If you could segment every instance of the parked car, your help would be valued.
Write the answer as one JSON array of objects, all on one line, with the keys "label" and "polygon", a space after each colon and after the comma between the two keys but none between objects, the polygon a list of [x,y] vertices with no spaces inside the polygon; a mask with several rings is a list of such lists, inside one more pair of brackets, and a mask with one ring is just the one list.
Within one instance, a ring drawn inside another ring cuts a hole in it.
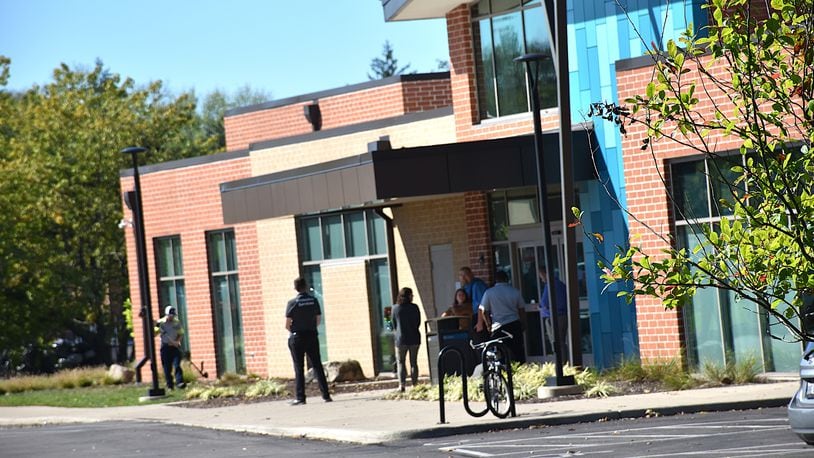
[{"label": "parked car", "polygon": [[800,374],[801,380],[800,387],[791,400],[788,406],[788,416],[791,429],[805,442],[809,445],[814,446],[814,342],[810,342],[806,345],[800,365]]}]

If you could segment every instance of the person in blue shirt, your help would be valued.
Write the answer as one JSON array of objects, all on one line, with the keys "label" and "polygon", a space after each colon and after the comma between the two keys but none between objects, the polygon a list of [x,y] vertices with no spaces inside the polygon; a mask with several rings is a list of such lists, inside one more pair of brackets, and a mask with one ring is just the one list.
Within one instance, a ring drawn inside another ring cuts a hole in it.
[{"label": "person in blue shirt", "polygon": [[[548,295],[550,284],[545,266],[538,267],[538,274],[541,282],[544,286],[540,299],[540,317],[541,321],[551,347],[555,349],[555,338],[552,318],[551,317],[551,308],[549,302]],[[554,296],[557,312],[557,325],[561,342],[565,345],[567,344],[566,340],[568,325],[567,307],[568,309],[566,285],[554,275],[554,286],[555,284]]]},{"label": "person in blue shirt", "polygon": [[469,267],[462,267],[459,272],[462,286],[467,295],[471,299],[472,309],[472,326],[475,327],[477,332],[489,331],[482,329],[477,329],[479,309],[480,304],[487,287],[486,283],[482,280],[474,276],[474,274]]}]

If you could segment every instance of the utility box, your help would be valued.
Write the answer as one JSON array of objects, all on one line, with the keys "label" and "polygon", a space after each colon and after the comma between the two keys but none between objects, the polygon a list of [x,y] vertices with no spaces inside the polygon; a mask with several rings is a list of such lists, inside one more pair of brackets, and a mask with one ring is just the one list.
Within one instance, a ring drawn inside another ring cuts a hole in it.
[{"label": "utility box", "polygon": [[[446,347],[453,347],[459,350],[463,359],[464,368],[467,376],[472,374],[474,366],[474,358],[473,351],[470,345],[471,333],[469,329],[463,330],[459,329],[460,317],[443,317],[425,320],[425,332],[431,380],[432,385],[437,384],[439,379],[438,358],[440,351]],[[460,375],[461,363],[455,353],[446,353],[443,361],[444,375]]]}]

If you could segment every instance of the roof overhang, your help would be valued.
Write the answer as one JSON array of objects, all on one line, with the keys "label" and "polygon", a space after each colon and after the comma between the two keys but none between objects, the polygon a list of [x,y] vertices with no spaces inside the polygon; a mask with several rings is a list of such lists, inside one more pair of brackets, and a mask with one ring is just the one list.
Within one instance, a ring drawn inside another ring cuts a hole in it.
[{"label": "roof overhang", "polygon": [[[224,224],[234,224],[281,216],[305,214],[368,206],[379,206],[394,199],[426,197],[457,194],[472,191],[487,191],[537,185],[536,158],[532,134],[515,137],[398,149],[375,149],[365,154],[286,171],[220,184]],[[572,134],[574,181],[583,181],[594,177],[589,136],[593,135],[592,129],[575,129]],[[546,183],[554,185],[560,182],[558,132],[543,134]],[[370,145],[381,145],[385,142],[375,142]]]},{"label": "roof overhang", "polygon": [[440,18],[445,18],[447,13],[462,4],[474,3],[472,0],[382,0],[382,5],[384,12],[385,21],[401,21]]}]

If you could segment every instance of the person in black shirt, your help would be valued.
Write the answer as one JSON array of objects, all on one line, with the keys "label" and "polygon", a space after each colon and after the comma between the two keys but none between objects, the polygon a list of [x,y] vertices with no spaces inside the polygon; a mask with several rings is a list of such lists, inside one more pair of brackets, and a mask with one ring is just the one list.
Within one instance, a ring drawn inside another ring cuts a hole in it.
[{"label": "person in black shirt", "polygon": [[417,361],[420,338],[419,328],[421,319],[418,306],[412,302],[414,292],[409,288],[402,288],[399,292],[397,302],[392,309],[392,321],[395,334],[395,342],[397,353],[399,384],[400,391],[405,391],[406,379],[406,369],[405,364],[408,351],[410,359],[412,385],[416,386],[418,379],[418,370]]},{"label": "person in black shirt", "polygon": [[306,403],[304,374],[304,356],[307,355],[316,376],[324,402],[332,402],[321,360],[317,330],[321,317],[321,310],[318,300],[306,292],[308,287],[304,278],[298,277],[294,282],[294,287],[298,293],[296,297],[289,301],[286,308],[286,328],[290,333],[288,344],[293,361],[296,383],[296,399],[290,402],[291,405],[302,405]]}]

